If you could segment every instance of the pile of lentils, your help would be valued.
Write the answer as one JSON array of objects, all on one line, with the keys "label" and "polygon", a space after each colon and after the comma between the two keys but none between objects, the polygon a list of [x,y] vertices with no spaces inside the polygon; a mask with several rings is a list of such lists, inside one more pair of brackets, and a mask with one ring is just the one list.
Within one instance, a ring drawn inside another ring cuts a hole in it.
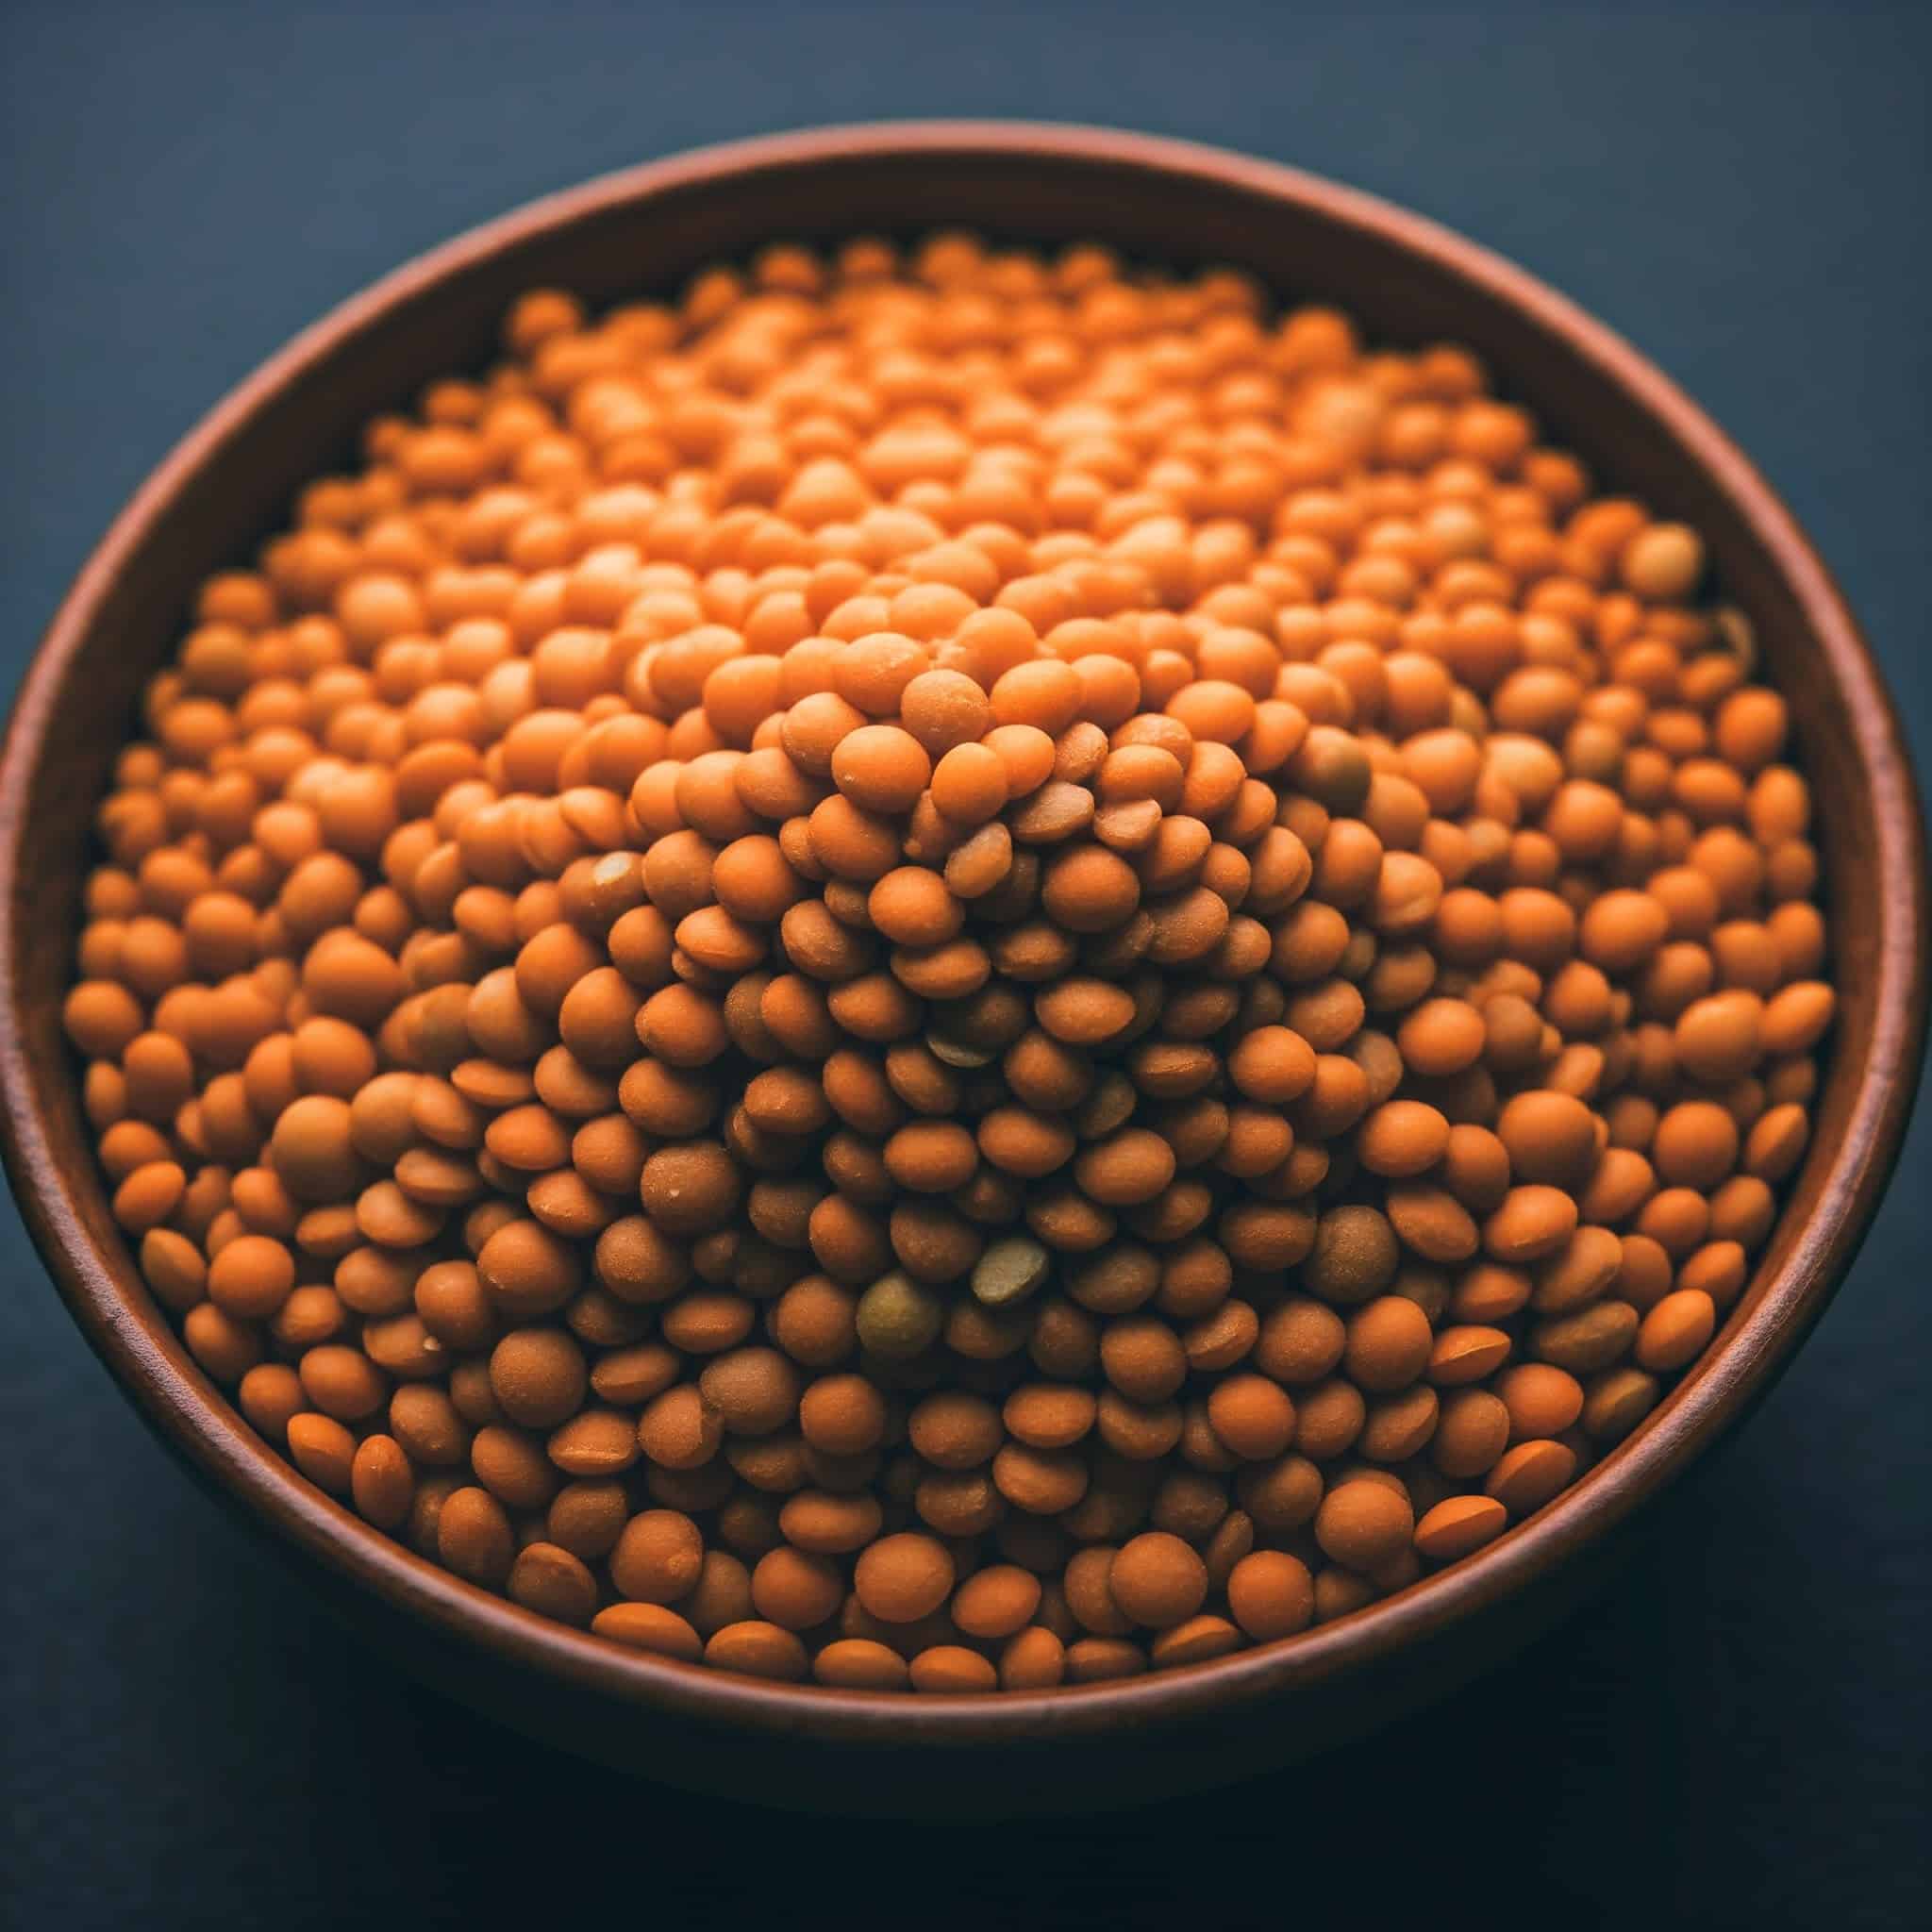
[{"label": "pile of lentils", "polygon": [[1195,1663],[1342,1616],[1474,1551],[1545,1504],[1650,1412],[1738,1300],[1807,1141],[1816,1048],[1832,1017],[1807,791],[1740,615],[1702,601],[1699,536],[1591,483],[1459,348],[1374,352],[1330,308],[1274,312],[1240,274],[1161,279],[1086,245],[1049,260],[945,234],[908,253],[858,240],[828,259],[791,246],[598,319],[552,290],[515,304],[498,366],[368,425],[360,474],[316,481],[254,569],[215,575],[114,774],[66,1018],[118,1220],[197,1362],[311,1482],[463,1579],[621,1644],[766,1678],[929,1693],[1031,1690]]}]

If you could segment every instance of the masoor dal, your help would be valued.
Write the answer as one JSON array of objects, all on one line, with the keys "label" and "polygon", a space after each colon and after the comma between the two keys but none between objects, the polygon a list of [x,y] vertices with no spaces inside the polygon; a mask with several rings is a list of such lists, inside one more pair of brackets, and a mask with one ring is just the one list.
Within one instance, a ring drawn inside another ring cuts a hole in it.
[{"label": "masoor dal", "polygon": [[829,261],[791,246],[593,320],[565,292],[530,292],[508,315],[503,362],[367,426],[360,473],[316,481],[254,568],[212,577],[114,773],[66,1017],[117,1218],[199,1364],[309,1480],[463,1579],[618,1643],[764,1677],[943,1694],[1080,1683],[1206,1660],[1345,1614],[1503,1535],[1640,1424],[1738,1301],[1807,1140],[1817,1048],[1833,1017],[1807,791],[1741,616],[1706,601],[1699,535],[1593,484],[1458,348],[1374,352],[1331,309],[1275,310],[1237,273],[1164,281],[1085,245],[1050,261],[944,234],[907,255],[860,240]]}]

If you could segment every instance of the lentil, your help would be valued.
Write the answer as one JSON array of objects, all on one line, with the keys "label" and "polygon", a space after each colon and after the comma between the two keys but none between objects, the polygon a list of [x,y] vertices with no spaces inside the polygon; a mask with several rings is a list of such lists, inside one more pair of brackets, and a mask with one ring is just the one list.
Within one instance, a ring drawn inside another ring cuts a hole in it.
[{"label": "lentil", "polygon": [[497,369],[373,430],[363,476],[316,486],[258,567],[215,578],[97,817],[104,855],[63,1014],[119,1222],[197,1359],[306,1476],[475,1584],[630,1648],[785,1681],[943,1695],[1107,1680],[1290,1637],[1482,1547],[1642,1422],[1740,1297],[1809,1137],[1819,1054],[1834,1016],[1806,779],[1788,758],[1786,704],[1746,678],[1699,594],[1708,566],[1697,532],[1588,487],[1456,350],[1370,356],[1327,310],[1273,316],[1237,277],[1164,284],[1084,249],[1044,265],[951,236],[905,258],[867,243],[823,266],[800,249],[599,320],[556,291],[516,304]]}]

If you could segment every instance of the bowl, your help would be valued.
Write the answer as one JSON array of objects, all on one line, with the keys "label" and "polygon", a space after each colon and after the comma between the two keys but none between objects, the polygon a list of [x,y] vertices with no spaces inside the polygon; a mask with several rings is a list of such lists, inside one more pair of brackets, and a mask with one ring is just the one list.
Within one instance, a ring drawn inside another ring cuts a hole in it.
[{"label": "bowl", "polygon": [[[0,1056],[7,1164],[29,1227],[76,1323],[161,1439],[400,1663],[460,1700],[547,1740],[672,1784],[815,1808],[943,1814],[1087,1807],[1199,1786],[1320,1750],[1469,1678],[1561,1614],[1606,1572],[1641,1509],[1729,1429],[1779,1374],[1844,1276],[1899,1151],[1925,1025],[1925,893],[1921,816],[1899,729],[1867,648],[1822,563],[1762,478],[1695,405],[1620,339],[1524,273],[1424,219],[1301,173],[1174,142],[1058,126],[919,123],[812,132],[722,147],[607,176],[489,224],[399,270],[303,334],[225,399],[153,474],[102,541],[57,615],[19,694],[0,769]],[[1382,1602],[1284,1642],[1142,1679],[1025,1694],[932,1700],[779,1686],[625,1651],[482,1592],[391,1541],[301,1478],[202,1374],[150,1296],[111,1218],[57,1015],[70,972],[93,811],[147,677],[174,648],[199,578],[241,559],[281,521],[301,483],[346,462],[357,425],[410,398],[427,377],[485,363],[508,302],[529,285],[564,284],[595,303],[672,287],[696,268],[779,239],[832,240],[860,229],[905,236],[953,224],[1024,244],[1103,239],[1129,257],[1179,268],[1233,262],[1280,294],[1339,303],[1385,341],[1462,341],[1597,475],[1703,531],[1723,591],[1754,625],[1766,670],[1791,702],[1800,758],[1813,784],[1840,1008],[1808,1154],[1753,1279],[1711,1347],[1639,1429],[1552,1504],[1476,1555]]]}]

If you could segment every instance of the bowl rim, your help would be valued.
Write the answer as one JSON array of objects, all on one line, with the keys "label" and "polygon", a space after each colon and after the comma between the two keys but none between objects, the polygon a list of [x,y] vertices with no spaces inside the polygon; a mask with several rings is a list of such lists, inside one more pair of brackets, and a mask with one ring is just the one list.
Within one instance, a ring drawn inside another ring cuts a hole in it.
[{"label": "bowl rim", "polygon": [[[1906,742],[1874,659],[1829,574],[1766,480],[1695,403],[1624,339],[1523,269],[1427,218],[1298,169],[1188,142],[1073,124],[941,119],[833,126],[724,142],[610,173],[527,203],[417,256],[332,308],[229,391],[154,469],[101,539],[59,607],[20,686],[0,761],[0,1138],[13,1188],[42,1259],[83,1333],[160,1436],[226,1499],[345,1582],[369,1588],[422,1628],[629,1704],[759,1734],[804,1732],[830,1744],[917,1741],[963,1749],[1194,1719],[1389,1659],[1405,1645],[1461,1624],[1579,1555],[1673,1479],[1767,1384],[1830,1300],[1868,1226],[1899,1152],[1916,1087],[1925,1020],[1926,902],[1924,832]],[[1873,797],[1881,878],[1873,1045],[1812,1217],[1740,1325],[1704,1357],[1638,1429],[1544,1508],[1480,1551],[1367,1607],[1288,1640],[1172,1671],[1086,1686],[939,1699],[772,1683],[632,1651],[527,1611],[432,1564],[308,1483],[205,1376],[124,1263],[124,1283],[87,1233],[78,1200],[105,1192],[97,1175],[62,1171],[41,1115],[20,980],[17,893],[28,807],[46,729],[114,578],[193,474],[281,388],[352,347],[356,337],[443,277],[622,203],[726,179],[905,155],[1081,164],[1192,180],[1292,205],[1416,256],[1488,298],[1512,307],[1609,380],[1625,407],[1649,414],[1752,528],[1844,697],[1861,779]]]}]

